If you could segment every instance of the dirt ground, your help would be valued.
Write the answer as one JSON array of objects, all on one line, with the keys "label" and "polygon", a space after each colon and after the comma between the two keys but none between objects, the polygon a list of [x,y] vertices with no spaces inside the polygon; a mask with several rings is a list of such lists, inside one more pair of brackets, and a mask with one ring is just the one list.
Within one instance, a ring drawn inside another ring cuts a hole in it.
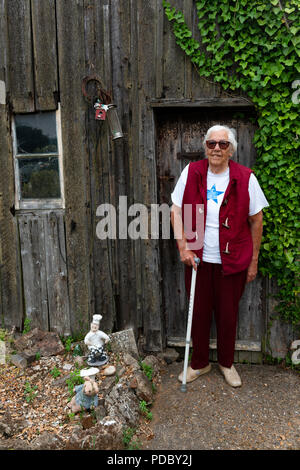
[{"label": "dirt ground", "polygon": [[149,439],[142,439],[142,450],[276,450],[300,450],[300,373],[282,366],[237,364],[236,368],[243,382],[241,388],[232,388],[225,381],[218,368],[217,363],[212,363],[212,371],[187,385],[187,392],[182,392],[177,377],[183,366],[183,362],[174,362],[166,368],[152,408],[153,418],[149,423],[153,437]]}]

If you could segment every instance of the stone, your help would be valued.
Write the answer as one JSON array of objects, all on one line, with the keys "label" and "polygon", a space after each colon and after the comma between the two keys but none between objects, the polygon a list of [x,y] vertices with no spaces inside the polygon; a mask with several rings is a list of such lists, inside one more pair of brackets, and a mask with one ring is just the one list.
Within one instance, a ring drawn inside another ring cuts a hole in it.
[{"label": "stone", "polygon": [[35,361],[37,360],[36,353],[32,353],[28,352],[30,353],[23,352],[22,355],[26,360],[27,361],[27,365],[29,365]]},{"label": "stone", "polygon": [[74,361],[74,365],[80,368],[81,367],[85,364],[85,358],[81,356],[75,356],[73,357]]},{"label": "stone", "polygon": [[130,382],[129,385],[130,388],[135,389],[137,388],[138,384],[136,377],[133,377]]},{"label": "stone", "polygon": [[73,367],[73,365],[71,364],[65,363],[63,366],[63,370],[67,371],[71,371],[71,370]]},{"label": "stone", "polygon": [[4,440],[0,440],[0,451],[5,450],[13,451],[18,450],[30,450],[30,444],[25,441],[24,439],[14,438],[9,438]]},{"label": "stone", "polygon": [[111,339],[110,342],[112,351],[122,353],[127,352],[137,359],[139,358],[139,354],[134,334],[132,327],[131,329],[124,330],[110,334]]},{"label": "stone", "polygon": [[9,438],[22,431],[22,429],[26,427],[28,424],[27,420],[21,418],[17,418],[13,419],[9,410],[6,410],[3,416],[1,416],[0,423],[0,434],[5,438]]},{"label": "stone", "polygon": [[139,419],[139,401],[133,390],[130,389],[123,384],[119,382],[105,398],[105,407],[108,413],[108,415],[123,422],[125,424],[130,427],[134,427],[138,425]]},{"label": "stone", "polygon": [[108,366],[103,370],[103,374],[106,376],[110,376],[114,374],[115,374],[116,370],[116,367],[111,365],[112,366]]},{"label": "stone", "polygon": [[56,387],[57,386],[65,386],[67,380],[71,378],[71,374],[69,374],[62,377],[58,377],[60,378],[53,380],[52,385],[52,386]]},{"label": "stone", "polygon": [[176,361],[179,357],[179,353],[173,348],[166,348],[166,350],[161,353],[158,354],[158,357],[166,361],[167,364],[169,364]]},{"label": "stone", "polygon": [[136,371],[135,370],[133,379],[131,381],[131,386],[132,384],[134,389],[136,395],[139,400],[144,401],[149,404],[153,402],[153,393],[152,384],[145,374],[141,371]]},{"label": "stone", "polygon": [[98,401],[98,405],[95,409],[94,411],[95,415],[97,421],[101,421],[106,415],[105,403],[105,399],[104,398],[100,398]]},{"label": "stone", "polygon": [[152,368],[153,373],[152,378],[158,375],[159,375],[162,365],[160,359],[153,355],[149,355],[145,357],[142,362],[143,363]]},{"label": "stone", "polygon": [[63,448],[64,442],[62,438],[59,435],[45,431],[35,438],[30,442],[30,450],[58,450]]},{"label": "stone", "polygon": [[83,416],[80,421],[83,428],[84,429],[89,429],[94,426],[94,420],[93,416],[89,415],[87,416]]},{"label": "stone", "polygon": [[123,437],[123,423],[118,419],[110,416],[106,416],[92,427],[86,430],[81,430],[77,427],[69,438],[64,447],[65,450],[124,450]]},{"label": "stone", "polygon": [[20,353],[24,353],[30,356],[39,353],[41,357],[46,355],[46,357],[61,354],[64,352],[64,347],[60,339],[58,334],[54,332],[43,331],[38,328],[36,328],[31,331],[21,336],[15,340],[14,344],[16,350]]},{"label": "stone", "polygon": [[25,369],[28,365],[27,361],[25,357],[19,354],[14,354],[10,356],[10,362],[17,367]]},{"label": "stone", "polygon": [[137,360],[128,353],[126,351],[123,355],[123,360],[124,364],[131,367],[133,371],[134,370],[140,370],[140,366]]},{"label": "stone", "polygon": [[126,370],[125,367],[119,367],[121,368],[117,368],[116,373],[117,377],[120,378],[122,377]]},{"label": "stone", "polygon": [[98,384],[99,388],[99,391],[106,394],[110,393],[111,389],[112,389],[116,382],[116,378],[113,376],[109,377],[105,377],[105,378],[102,382]]}]

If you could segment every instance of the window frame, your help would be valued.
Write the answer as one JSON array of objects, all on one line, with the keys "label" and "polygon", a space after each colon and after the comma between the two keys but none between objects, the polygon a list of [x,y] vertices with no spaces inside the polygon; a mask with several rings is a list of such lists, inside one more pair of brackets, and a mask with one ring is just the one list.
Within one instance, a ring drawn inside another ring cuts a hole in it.
[{"label": "window frame", "polygon": [[[42,111],[42,113],[55,112],[57,147],[57,153],[42,154],[18,154],[17,149],[17,140],[16,131],[15,114],[12,118],[12,129],[13,151],[14,168],[15,178],[15,206],[16,210],[29,209],[64,209],[65,205],[63,167],[63,149],[62,144],[61,121],[61,108],[59,103],[57,110]],[[29,159],[32,158],[41,158],[49,156],[54,156],[58,159],[59,179],[61,198],[48,198],[22,199],[21,194],[21,185],[19,169],[18,159],[25,158]],[[40,113],[16,113],[16,115],[25,114],[31,115]]]}]

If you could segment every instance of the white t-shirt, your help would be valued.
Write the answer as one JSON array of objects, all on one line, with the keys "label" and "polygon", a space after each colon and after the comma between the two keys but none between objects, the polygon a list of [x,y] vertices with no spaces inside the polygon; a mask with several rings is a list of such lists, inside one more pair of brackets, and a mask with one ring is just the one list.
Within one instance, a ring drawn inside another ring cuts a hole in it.
[{"label": "white t-shirt", "polygon": [[[229,182],[229,167],[223,173],[215,174],[208,169],[207,178],[207,212],[204,236],[203,260],[212,263],[221,263],[219,244],[219,212],[227,186]],[[259,184],[254,174],[251,172],[248,189],[250,198],[249,207],[249,217],[256,214],[269,205]],[[189,165],[187,165],[182,172],[171,196],[172,201],[176,206],[181,207],[188,175],[188,171]]]}]

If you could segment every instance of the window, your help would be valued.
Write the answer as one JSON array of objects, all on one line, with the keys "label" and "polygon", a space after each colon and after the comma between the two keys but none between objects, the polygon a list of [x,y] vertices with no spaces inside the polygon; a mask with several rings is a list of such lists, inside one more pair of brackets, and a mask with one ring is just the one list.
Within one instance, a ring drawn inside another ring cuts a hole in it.
[{"label": "window", "polygon": [[60,110],[57,111],[33,113],[29,114],[18,114],[14,116],[13,127],[13,134],[16,187],[16,209],[36,209],[59,208],[64,207],[63,186],[61,131],[60,130]]}]

